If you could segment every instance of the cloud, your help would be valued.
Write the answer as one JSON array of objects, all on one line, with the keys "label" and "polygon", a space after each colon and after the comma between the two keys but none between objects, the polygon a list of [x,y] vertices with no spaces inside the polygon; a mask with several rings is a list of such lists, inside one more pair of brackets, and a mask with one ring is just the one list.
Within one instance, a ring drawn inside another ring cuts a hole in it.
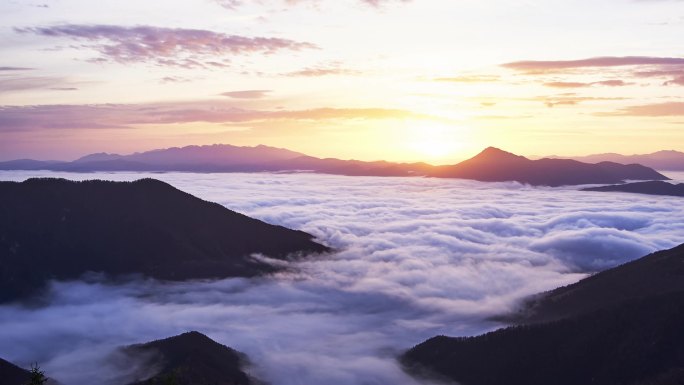
[{"label": "cloud", "polygon": [[405,110],[381,108],[316,108],[304,110],[283,110],[271,111],[242,109],[225,102],[180,102],[176,103],[120,104],[71,105],[0,106],[0,131],[13,131],[46,129],[133,128],[140,125],[153,124],[167,124],[196,122],[225,123],[289,120],[299,120],[364,119],[368,120],[379,119],[439,119],[436,117]]},{"label": "cloud", "polygon": [[[485,319],[513,307],[525,296],[574,282],[594,270],[609,267],[655,250],[682,243],[684,202],[681,198],[583,192],[572,188],[538,188],[512,183],[494,183],[424,178],[384,178],[299,174],[212,174],[168,173],[149,175],[164,180],[185,191],[271,223],[308,231],[339,251],[331,255],[291,263],[291,271],[264,278],[176,283],[136,280],[117,282],[92,277],[83,282],[56,282],[42,306],[0,305],[0,356],[23,365],[36,361],[49,373],[69,385],[92,384],[92,375],[72,368],[103,368],[109,380],[104,385],[124,385],[126,372],[122,374],[106,355],[116,346],[161,338],[189,330],[199,330],[220,342],[247,353],[255,364],[251,371],[274,385],[317,384],[381,384],[416,385],[422,382],[405,375],[395,362],[396,354],[436,334],[474,335],[499,326]],[[21,180],[30,176],[66,176],[73,179],[101,178],[130,181],[147,175],[133,173],[91,174],[0,172],[0,179]]]},{"label": "cloud", "polygon": [[362,73],[359,71],[341,67],[339,63],[333,62],[335,63],[325,64],[313,67],[307,67],[300,70],[289,72],[284,74],[284,76],[297,77],[316,77],[338,75],[342,75],[346,76],[351,75],[358,75]]},{"label": "cloud", "polygon": [[[213,0],[218,4],[223,7],[227,9],[234,10],[248,3],[257,3],[262,4],[267,2],[263,0]],[[358,0],[360,3],[368,5],[372,7],[378,8],[386,4],[391,3],[407,3],[413,0]],[[277,2],[283,3],[287,5],[294,5],[308,3],[316,4],[320,2],[320,0],[280,0]]]},{"label": "cloud", "polygon": [[599,116],[629,116],[652,117],[677,116],[684,116],[684,102],[664,102],[666,103],[661,103],[633,106],[629,106],[614,112],[602,113],[596,114]]},{"label": "cloud", "polygon": [[684,75],[677,77],[665,82],[664,85],[677,85],[684,86]]},{"label": "cloud", "polygon": [[37,89],[53,89],[67,88],[62,86],[68,82],[65,78],[48,76],[32,76],[28,77],[22,76],[20,77],[0,77],[0,94],[21,91]]},{"label": "cloud", "polygon": [[231,98],[242,99],[260,99],[265,97],[273,91],[269,90],[241,90],[239,91],[231,91],[222,93],[221,95],[226,96]]},{"label": "cloud", "polygon": [[0,66],[0,71],[27,71],[34,70],[34,68],[24,67],[16,67],[6,66],[2,66],[1,68]]},{"label": "cloud", "polygon": [[630,56],[626,57],[598,57],[576,60],[546,61],[519,61],[502,64],[503,67],[510,69],[527,73],[540,74],[554,72],[562,72],[568,70],[584,68],[598,68],[613,67],[636,66],[684,66],[684,58],[672,57],[657,57],[635,56]]},{"label": "cloud", "polygon": [[603,80],[605,81],[589,82],[564,82],[560,81],[544,83],[544,86],[555,88],[583,88],[590,87],[598,85],[600,86],[617,87],[626,86],[634,83],[628,83],[622,80]]},{"label": "cloud", "polygon": [[185,68],[222,68],[229,65],[227,61],[231,56],[254,54],[252,53],[269,54],[284,50],[293,51],[317,48],[314,44],[279,38],[251,37],[232,35],[205,30],[193,29],[167,28],[148,26],[127,27],[110,25],[82,25],[69,24],[46,27],[15,28],[16,32],[56,38],[65,38],[85,42],[82,48],[95,50],[101,55],[90,60],[94,62],[145,63],[161,66],[175,66]]},{"label": "cloud", "polygon": [[500,77],[491,75],[462,75],[464,76],[446,77],[442,77],[433,79],[434,81],[441,82],[468,83],[476,83],[495,82],[500,80]]},{"label": "cloud", "polygon": [[583,102],[594,101],[624,100],[626,98],[618,97],[591,97],[579,96],[574,93],[563,93],[563,94],[551,96],[542,96],[530,99],[530,100],[543,102],[547,107],[552,108],[556,106],[563,106],[561,105],[572,106],[577,105]]}]

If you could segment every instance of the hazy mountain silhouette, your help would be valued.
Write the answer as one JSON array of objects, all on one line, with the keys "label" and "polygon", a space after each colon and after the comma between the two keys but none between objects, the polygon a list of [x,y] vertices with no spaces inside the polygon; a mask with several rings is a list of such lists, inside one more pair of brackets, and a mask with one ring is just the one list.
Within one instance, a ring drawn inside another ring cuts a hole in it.
[{"label": "hazy mountain silhouette", "polygon": [[659,181],[647,181],[645,182],[636,182],[632,183],[588,188],[583,189],[583,191],[615,192],[623,192],[644,194],[653,195],[676,196],[684,196],[684,183],[675,184]]},{"label": "hazy mountain silhouette", "polygon": [[11,363],[0,358],[0,384],[5,385],[26,385],[30,377],[29,371],[19,367]]},{"label": "hazy mountain silhouette", "polygon": [[470,179],[492,182],[513,181],[535,185],[558,186],[567,185],[619,183],[625,180],[667,180],[668,178],[652,169],[636,164],[628,165],[606,162],[592,164],[566,159],[546,159],[532,160],[493,147],[489,147],[476,156],[453,166],[437,166],[431,176]]},{"label": "hazy mountain silhouette", "polygon": [[213,145],[163,149],[127,155],[101,153],[88,155],[72,162],[56,163],[24,160],[18,161],[0,162],[0,169],[36,170],[41,169],[59,171],[86,172],[95,171],[176,171],[199,172],[290,172],[301,171],[356,176],[423,176],[471,179],[482,181],[516,181],[527,184],[552,186],[586,184],[613,184],[628,180],[667,180],[668,178],[647,167],[634,164],[628,165],[606,162],[591,164],[565,159],[548,159],[532,160],[491,147],[470,159],[455,165],[435,166],[424,163],[397,163],[382,161],[373,162],[328,158],[322,159],[283,149],[265,146],[241,147],[226,145]]},{"label": "hazy mountain silhouette", "polygon": [[174,280],[251,276],[276,271],[275,267],[265,262],[251,258],[251,254],[257,253],[281,259],[293,254],[327,252],[328,248],[313,241],[311,234],[268,224],[232,211],[218,204],[204,201],[157,180],[145,179],[132,182],[87,181],[79,182],[46,178],[15,182],[0,182],[0,301],[12,300],[33,293],[50,279],[75,279],[88,271],[101,272],[115,276],[137,273],[160,279]]},{"label": "hazy mountain silhouette", "polygon": [[625,155],[614,153],[597,154],[579,157],[572,157],[572,159],[578,160],[584,162],[595,163],[607,161],[625,164],[629,164],[638,163],[657,170],[670,171],[684,171],[684,152],[667,150],[665,151],[660,151],[648,154],[634,155]]},{"label": "hazy mountain silhouette", "polygon": [[131,385],[166,384],[168,379],[173,378],[175,385],[247,385],[260,383],[253,379],[244,371],[244,366],[248,364],[246,355],[214,341],[208,337],[196,331],[192,331],[177,336],[142,344],[125,347],[122,351],[133,356],[145,357],[148,367],[159,367],[158,372],[151,378],[143,378],[130,384]]},{"label": "hazy mountain silhouette", "polygon": [[502,329],[481,336],[464,338],[435,337],[422,343],[405,353],[400,359],[407,371],[419,376],[436,376],[468,385],[535,385],[550,384],[567,385],[590,384],[615,385],[668,385],[684,383],[684,269],[684,245],[669,250],[661,251],[585,279],[575,284],[546,293],[529,303],[528,312],[516,318],[534,323]]}]

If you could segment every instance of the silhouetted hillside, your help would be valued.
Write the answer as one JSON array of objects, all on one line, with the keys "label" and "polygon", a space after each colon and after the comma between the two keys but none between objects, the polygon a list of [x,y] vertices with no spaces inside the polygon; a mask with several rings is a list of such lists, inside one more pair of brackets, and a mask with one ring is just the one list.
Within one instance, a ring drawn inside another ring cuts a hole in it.
[{"label": "silhouetted hillside", "polygon": [[157,180],[145,179],[133,182],[86,181],[76,182],[59,179],[30,179],[23,182],[0,182],[0,301],[12,300],[32,293],[51,279],[74,279],[89,271],[102,272],[112,275],[138,273],[161,279],[175,280],[257,275],[274,271],[275,267],[248,257],[254,252],[276,258],[284,258],[291,254],[326,252],[328,248],[313,241],[310,234],[264,223],[227,209],[219,204],[204,201]]},{"label": "silhouetted hillside", "polygon": [[552,320],[589,312],[617,304],[632,299],[649,297],[677,291],[684,291],[684,244],[672,249],[657,252],[586,278],[574,284],[559,288],[539,295],[527,301],[520,313],[512,315],[510,319],[520,322],[538,322]]},{"label": "silhouetted hillside", "polygon": [[176,336],[143,344],[130,346],[123,349],[126,353],[139,356],[148,357],[148,366],[158,367],[159,371],[151,378],[143,378],[130,384],[133,385],[150,385],[154,384],[165,385],[167,380],[173,378],[175,385],[248,385],[258,383],[245,373],[243,369],[248,358],[243,354],[216,342],[201,333],[194,331]]},{"label": "silhouetted hillside", "polygon": [[408,372],[420,376],[434,375],[466,385],[583,385],[587,384],[614,385],[672,385],[684,383],[684,291],[634,300],[580,316],[549,323],[511,327],[476,337],[465,338],[435,337],[411,349],[400,358]]},{"label": "silhouetted hillside", "polygon": [[659,181],[648,181],[646,182],[636,182],[632,183],[588,188],[583,189],[583,191],[615,192],[623,192],[645,194],[652,195],[675,196],[684,196],[684,183],[675,184]]},{"label": "silhouetted hillside", "polygon": [[26,385],[30,377],[30,372],[0,358],[0,385]]},{"label": "silhouetted hillside", "polygon": [[684,153],[677,151],[668,150],[670,151],[660,151],[648,154],[632,155],[624,155],[613,153],[598,154],[580,157],[572,157],[572,159],[578,160],[584,162],[594,163],[607,161],[624,164],[641,164],[658,170],[669,171],[684,171]]},{"label": "silhouetted hillside", "polygon": [[647,167],[635,164],[629,165],[623,165],[607,162],[595,164],[584,163],[567,159],[547,159],[531,160],[493,147],[489,147],[475,157],[452,166],[437,166],[430,176],[469,179],[489,182],[516,181],[533,185],[558,186],[567,185],[620,183],[625,180],[668,180],[665,176]]},{"label": "silhouetted hillside", "polygon": [[458,382],[464,385],[533,385],[540,384],[574,385],[589,384],[614,385],[668,385],[684,383],[684,269],[684,244],[672,249],[657,252],[615,268],[596,274],[577,283],[542,294],[529,302],[525,312],[515,315],[515,320],[527,324],[501,329],[478,337],[456,338],[441,336],[425,341],[407,352],[400,358],[407,371],[417,376],[435,376]]},{"label": "silhouetted hillside", "polygon": [[473,158],[455,165],[443,166],[434,166],[424,163],[397,163],[382,161],[373,162],[328,158],[322,159],[287,150],[265,146],[241,147],[226,145],[213,145],[163,149],[127,155],[101,153],[88,155],[73,162],[58,163],[22,161],[0,162],[0,169],[17,169],[26,170],[45,169],[59,171],[86,172],[93,171],[176,171],[199,172],[296,172],[300,171],[355,176],[428,176],[446,178],[459,178],[483,181],[516,181],[533,185],[553,186],[587,184],[608,184],[619,183],[625,180],[667,180],[668,178],[647,167],[635,164],[628,165],[606,162],[591,164],[565,159],[551,159],[531,160],[491,147]]}]

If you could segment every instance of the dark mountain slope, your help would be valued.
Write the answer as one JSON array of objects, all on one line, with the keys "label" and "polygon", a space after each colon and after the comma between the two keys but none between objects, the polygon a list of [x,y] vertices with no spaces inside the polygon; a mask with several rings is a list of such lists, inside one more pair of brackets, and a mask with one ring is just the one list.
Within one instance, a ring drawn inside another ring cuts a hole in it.
[{"label": "dark mountain slope", "polygon": [[649,168],[639,165],[622,165],[615,163],[606,162],[595,164],[584,163],[567,159],[547,159],[531,160],[493,147],[489,147],[475,157],[452,166],[439,166],[429,175],[437,177],[459,178],[490,182],[511,181],[516,181],[533,185],[559,186],[564,185],[619,183],[625,180],[668,180],[665,176]]},{"label": "dark mountain slope", "polygon": [[521,313],[513,316],[514,320],[518,322],[538,322],[552,320],[593,311],[620,303],[631,299],[644,298],[676,291],[684,291],[684,244],[672,249],[657,252],[608,270],[596,274],[571,285],[559,288],[547,293],[543,293],[528,301]]},{"label": "dark mountain slope", "polygon": [[607,385],[672,385],[684,383],[684,292],[679,292],[634,300],[580,316],[549,323],[503,329],[477,337],[463,338],[435,337],[411,349],[400,358],[408,372],[420,375],[432,374],[467,385],[584,385],[588,384]]},{"label": "dark mountain slope", "polygon": [[102,272],[112,275],[138,273],[155,278],[174,280],[239,276],[251,276],[274,271],[274,266],[248,258],[250,254],[259,253],[275,258],[284,258],[291,254],[326,252],[328,248],[312,241],[310,234],[268,224],[229,210],[218,204],[204,201],[157,180],[147,179],[131,182],[86,181],[76,182],[59,179],[30,179],[21,183],[0,181],[0,301],[12,300],[32,293],[49,279],[74,279],[89,271]]},{"label": "dark mountain slope", "polygon": [[649,181],[645,182],[639,182],[597,187],[583,189],[583,191],[614,192],[623,192],[645,194],[652,195],[675,196],[684,196],[684,183],[675,184],[659,181]]},{"label": "dark mountain slope", "polygon": [[26,370],[19,367],[7,361],[0,359],[0,384],[5,385],[25,385],[30,378],[30,373]]},{"label": "dark mountain slope", "polygon": [[143,344],[126,347],[122,350],[128,354],[149,357],[148,366],[159,366],[159,372],[151,378],[145,378],[130,385],[164,384],[169,378],[175,380],[174,385],[248,385],[258,383],[244,372],[244,367],[246,363],[246,356],[243,354],[216,342],[201,333],[193,331],[176,336]]}]

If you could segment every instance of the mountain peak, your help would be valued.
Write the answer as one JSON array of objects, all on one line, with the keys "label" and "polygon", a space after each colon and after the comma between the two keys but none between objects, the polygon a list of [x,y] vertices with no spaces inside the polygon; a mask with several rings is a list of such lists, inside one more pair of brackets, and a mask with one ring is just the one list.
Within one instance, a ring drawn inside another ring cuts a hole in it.
[{"label": "mountain peak", "polygon": [[483,160],[490,161],[495,161],[518,160],[527,159],[527,158],[505,151],[495,147],[490,146],[485,149],[477,155],[471,159]]}]

